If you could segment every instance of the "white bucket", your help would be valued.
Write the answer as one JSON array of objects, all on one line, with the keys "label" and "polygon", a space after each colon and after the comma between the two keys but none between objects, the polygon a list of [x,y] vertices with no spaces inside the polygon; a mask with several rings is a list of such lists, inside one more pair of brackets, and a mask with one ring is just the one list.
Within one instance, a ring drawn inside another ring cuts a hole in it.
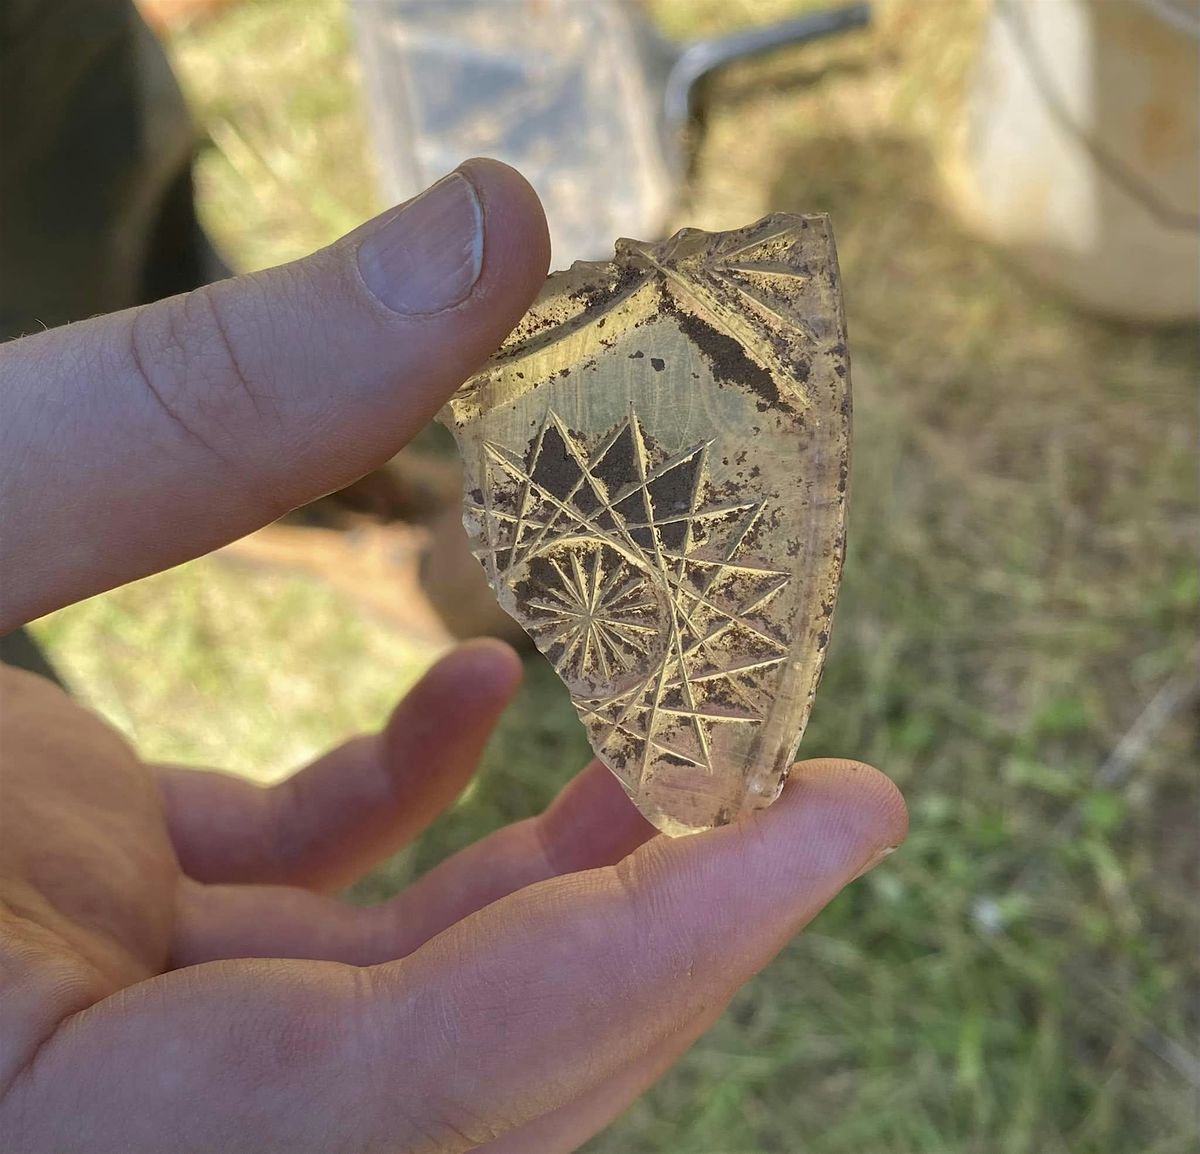
[{"label": "white bucket", "polygon": [[968,219],[988,238],[1012,252],[1027,268],[1084,307],[1129,321],[1169,322],[1200,318],[1200,0],[995,0],[970,95],[959,193]]}]

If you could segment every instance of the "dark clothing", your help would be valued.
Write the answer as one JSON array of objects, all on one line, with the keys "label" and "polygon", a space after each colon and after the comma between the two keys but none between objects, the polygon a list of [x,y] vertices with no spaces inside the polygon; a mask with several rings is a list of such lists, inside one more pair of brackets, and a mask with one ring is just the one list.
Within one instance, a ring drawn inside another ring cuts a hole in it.
[{"label": "dark clothing", "polygon": [[[0,0],[0,341],[191,289],[222,272],[195,219],[190,164],[198,138],[163,50],[128,0]],[[49,669],[29,637],[20,631],[0,640],[0,660],[44,673]]]}]

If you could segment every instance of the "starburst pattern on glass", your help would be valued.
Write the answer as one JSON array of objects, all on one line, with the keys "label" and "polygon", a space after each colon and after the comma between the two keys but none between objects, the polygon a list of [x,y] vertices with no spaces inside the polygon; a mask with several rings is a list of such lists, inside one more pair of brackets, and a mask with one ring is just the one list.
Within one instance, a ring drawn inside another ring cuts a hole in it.
[{"label": "starburst pattern on glass", "polygon": [[484,443],[485,485],[467,504],[467,515],[478,519],[477,549],[495,587],[511,589],[525,610],[528,630],[567,684],[598,749],[637,782],[659,763],[712,770],[715,736],[722,727],[761,724],[771,703],[761,675],[788,658],[788,641],[761,613],[788,583],[789,573],[758,563],[748,545],[763,510],[763,502],[722,499],[709,484],[705,465],[710,441],[670,454],[650,443],[632,408],[627,419],[599,438],[574,434],[552,410],[522,456],[491,442]]}]

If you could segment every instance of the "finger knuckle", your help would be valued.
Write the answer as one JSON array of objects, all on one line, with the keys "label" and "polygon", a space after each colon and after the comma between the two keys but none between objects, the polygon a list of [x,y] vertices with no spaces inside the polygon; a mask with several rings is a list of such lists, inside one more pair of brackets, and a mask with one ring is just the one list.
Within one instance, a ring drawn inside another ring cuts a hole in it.
[{"label": "finger knuckle", "polygon": [[[175,433],[187,439],[216,460],[234,480],[246,472],[243,446],[260,444],[263,435],[280,422],[275,400],[254,366],[263,358],[253,351],[257,308],[240,306],[235,320],[221,286],[205,286],[191,293],[167,299],[134,312],[127,330],[127,358],[132,375]],[[259,499],[271,499],[260,477],[254,486]],[[242,285],[237,299],[243,303],[249,288]],[[291,506],[281,501],[280,514]]]},{"label": "finger knuckle", "polygon": [[134,313],[128,327],[128,360],[133,377],[173,429],[198,444],[209,453],[218,455],[217,447],[210,442],[202,422],[197,421],[198,414],[189,380],[192,355],[178,320],[179,299],[173,299]]}]

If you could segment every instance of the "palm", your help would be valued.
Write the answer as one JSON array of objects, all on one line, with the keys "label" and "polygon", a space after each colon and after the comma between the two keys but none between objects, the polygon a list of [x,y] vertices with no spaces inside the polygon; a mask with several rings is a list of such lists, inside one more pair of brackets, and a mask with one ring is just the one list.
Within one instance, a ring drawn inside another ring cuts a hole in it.
[{"label": "palm", "polygon": [[[262,790],[229,776],[148,765],[102,720],[38,677],[2,670],[12,721],[6,732],[10,747],[23,753],[5,766],[5,805],[0,811],[0,870],[36,895],[30,918],[61,937],[62,957],[93,973],[88,993],[97,998],[177,966],[218,957],[327,956],[350,962],[393,959],[501,892],[550,873],[550,855],[561,865],[597,864],[625,855],[653,832],[599,772],[585,775],[591,820],[602,805],[605,842],[591,841],[586,862],[566,847],[550,848],[553,820],[515,826],[432,874],[406,898],[387,907],[382,916],[346,907],[323,894],[352,882],[420,831],[466,783],[492,726],[520,677],[514,658],[503,646],[481,643],[463,647],[435,669],[396,712],[382,735],[351,741],[274,790]],[[510,863],[505,872],[477,868],[501,849]],[[478,870],[476,885],[463,887],[463,868]]]},{"label": "palm", "polygon": [[82,988],[76,996],[86,1004],[164,970],[168,963],[180,872],[168,833],[161,795],[151,772],[108,726],[39,678],[3,670],[3,689],[7,705],[4,752],[27,751],[22,758],[5,757],[0,829],[0,893],[40,951],[53,954]]},{"label": "palm", "polygon": [[[422,828],[463,785],[518,676],[512,653],[493,643],[464,646],[433,670],[396,712],[382,735],[349,743],[270,792],[221,775],[149,767],[103,722],[36,677],[6,673],[5,696],[12,708],[0,763],[7,805],[0,807],[0,886],[10,911],[0,965],[17,976],[3,1008],[16,1027],[4,1030],[1,1120],[29,1118],[62,1077],[107,1083],[82,1132],[54,1129],[55,1148],[104,1148],[104,1134],[129,1141],[129,1110],[165,1062],[178,1064],[181,1037],[198,1049],[201,1070],[211,1072],[211,1047],[237,1070],[261,1047],[277,1052],[276,1034],[309,1036],[314,1020],[345,1035],[336,1064],[360,1065],[369,1086],[380,1043],[347,1002],[346,977],[408,967],[400,988],[448,987],[468,1008],[480,982],[486,1012],[464,1012],[463,1050],[537,1088],[530,1120],[488,1146],[493,1151],[568,1150],[610,1118],[675,1060],[720,1012],[756,955],[738,935],[716,933],[705,924],[723,907],[742,931],[757,923],[745,900],[721,901],[721,853],[689,854],[704,838],[671,844],[660,837],[635,854],[652,833],[605,769],[594,764],[577,777],[545,814],[499,831],[431,872],[405,893],[374,910],[354,910],[317,891],[345,884]],[[762,948],[777,948],[861,863],[839,858],[827,829],[845,774],[834,767],[807,781],[809,837],[798,837],[799,883],[760,891]],[[473,1150],[498,1131],[444,1107],[436,1138],[426,1142],[409,1115],[442,1077],[437,1052],[421,1061],[430,1026],[398,1023],[385,1048],[416,1083],[386,1123],[390,1149]],[[673,870],[691,892],[693,953],[681,955],[675,927],[647,920],[635,893]],[[212,1101],[247,1090],[195,1077],[172,1082],[171,1116],[207,1119]],[[269,1136],[250,1129],[216,1143],[223,1149],[303,1148],[307,1125],[294,1133],[276,1123]],[[485,974],[514,965],[526,972],[523,999],[498,1015]],[[895,823],[894,797],[878,776],[864,783],[875,802],[841,822]],[[317,1059],[314,1070],[298,1070],[291,1093],[322,1098],[343,1083]],[[595,977],[621,984],[612,967],[623,953],[630,974],[615,1017],[595,1002]],[[583,1080],[546,1103],[546,1087],[574,1064]],[[580,1009],[564,1016],[558,1007],[572,981],[580,983]],[[238,1013],[263,1022],[263,1035],[243,1036]],[[744,857],[732,827],[718,834],[735,858]],[[548,950],[561,957],[565,973],[542,969]],[[513,1036],[510,1020],[532,1024],[529,1039]],[[327,971],[314,960],[375,968]],[[677,966],[695,975],[699,953],[702,977],[679,983]],[[610,1073],[595,1084],[608,1039]],[[456,1047],[449,1055],[459,1077],[465,1060]],[[523,1095],[510,1085],[499,1102]],[[206,1133],[194,1149],[213,1148]]]}]

